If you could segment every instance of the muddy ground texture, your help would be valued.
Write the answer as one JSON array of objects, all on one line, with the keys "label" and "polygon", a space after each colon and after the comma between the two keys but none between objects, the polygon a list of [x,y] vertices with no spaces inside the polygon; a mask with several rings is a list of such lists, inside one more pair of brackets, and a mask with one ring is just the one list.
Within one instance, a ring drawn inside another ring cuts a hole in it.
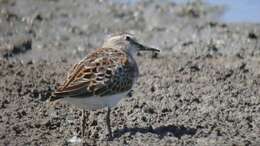
[{"label": "muddy ground texture", "polygon": [[0,114],[0,145],[81,145],[81,143],[70,143],[70,139],[74,136],[80,136],[80,122],[81,110],[74,106],[60,101],[54,103],[49,101],[55,86],[62,82],[66,75],[67,70],[75,63],[84,57],[88,52],[101,45],[105,36],[110,33],[122,31],[134,33],[143,43],[159,48],[163,51],[155,58],[150,54],[140,54],[137,59],[140,70],[140,77],[133,89],[133,97],[122,100],[117,106],[112,109],[112,129],[114,133],[114,140],[106,142],[107,133],[104,121],[106,110],[87,111],[86,136],[82,140],[87,145],[121,145],[125,144],[134,145],[259,145],[260,139],[260,24],[229,24],[217,21],[216,17],[221,14],[221,7],[207,5],[199,2],[186,4],[176,4],[171,2],[145,1],[135,4],[114,3],[110,1],[78,0],[0,0]]}]

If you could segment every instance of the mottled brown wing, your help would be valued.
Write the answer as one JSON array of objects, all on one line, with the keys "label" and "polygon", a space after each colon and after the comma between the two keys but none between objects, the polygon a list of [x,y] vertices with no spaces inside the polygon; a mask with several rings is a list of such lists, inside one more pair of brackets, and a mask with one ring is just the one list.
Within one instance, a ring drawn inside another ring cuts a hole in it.
[{"label": "mottled brown wing", "polygon": [[60,86],[55,93],[56,97],[72,96],[70,97],[89,96],[94,96],[92,95],[101,96],[110,95],[114,94],[118,92],[124,92],[130,90],[133,84],[133,79],[135,74],[133,68],[128,60],[127,54],[124,52],[119,50],[108,48],[101,48],[92,53],[85,58],[80,62],[74,66],[71,72],[69,73],[67,78],[63,85]]}]

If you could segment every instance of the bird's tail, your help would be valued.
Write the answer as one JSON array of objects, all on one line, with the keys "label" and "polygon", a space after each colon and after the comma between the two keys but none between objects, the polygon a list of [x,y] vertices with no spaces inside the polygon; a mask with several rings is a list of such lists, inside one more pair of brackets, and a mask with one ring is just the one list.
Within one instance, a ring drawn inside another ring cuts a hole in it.
[{"label": "bird's tail", "polygon": [[86,86],[78,85],[76,86],[68,87],[60,86],[57,88],[53,95],[54,95],[53,100],[61,99],[62,98],[67,97],[71,97],[80,96],[86,92]]}]

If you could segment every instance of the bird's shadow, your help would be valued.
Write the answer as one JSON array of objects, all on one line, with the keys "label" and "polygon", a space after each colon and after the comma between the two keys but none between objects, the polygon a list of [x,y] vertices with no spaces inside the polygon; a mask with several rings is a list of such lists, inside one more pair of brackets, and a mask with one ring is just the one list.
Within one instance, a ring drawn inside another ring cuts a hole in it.
[{"label": "bird's shadow", "polygon": [[119,129],[115,131],[114,130],[114,134],[113,138],[118,138],[122,136],[124,134],[129,132],[131,136],[132,135],[135,135],[137,132],[142,133],[153,133],[158,135],[160,137],[158,138],[163,138],[165,136],[172,136],[176,137],[180,139],[182,136],[187,135],[195,135],[197,131],[197,129],[193,128],[186,127],[182,126],[168,125],[167,126],[163,126],[156,128],[153,129],[150,125],[150,127],[138,128],[127,128]]}]

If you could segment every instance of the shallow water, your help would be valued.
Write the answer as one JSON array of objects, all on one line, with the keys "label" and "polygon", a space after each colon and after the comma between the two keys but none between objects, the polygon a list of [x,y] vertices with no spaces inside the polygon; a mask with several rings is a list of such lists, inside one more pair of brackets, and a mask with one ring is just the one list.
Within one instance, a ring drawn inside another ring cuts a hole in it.
[{"label": "shallow water", "polygon": [[260,1],[258,0],[249,0],[251,1],[245,0],[207,0],[210,4],[225,5],[227,9],[221,19],[224,21],[229,22],[260,22]]},{"label": "shallow water", "polygon": [[[259,23],[260,21],[260,1],[258,0],[249,0],[251,1],[245,0],[205,0],[205,2],[206,2],[213,5],[223,5],[226,9],[225,13],[221,16],[220,20],[226,22],[240,22]],[[179,3],[183,3],[193,1],[191,0],[172,0],[175,2]],[[132,4],[141,0],[122,0],[127,3]],[[123,2],[119,0],[118,0],[114,0],[118,2]]]}]

